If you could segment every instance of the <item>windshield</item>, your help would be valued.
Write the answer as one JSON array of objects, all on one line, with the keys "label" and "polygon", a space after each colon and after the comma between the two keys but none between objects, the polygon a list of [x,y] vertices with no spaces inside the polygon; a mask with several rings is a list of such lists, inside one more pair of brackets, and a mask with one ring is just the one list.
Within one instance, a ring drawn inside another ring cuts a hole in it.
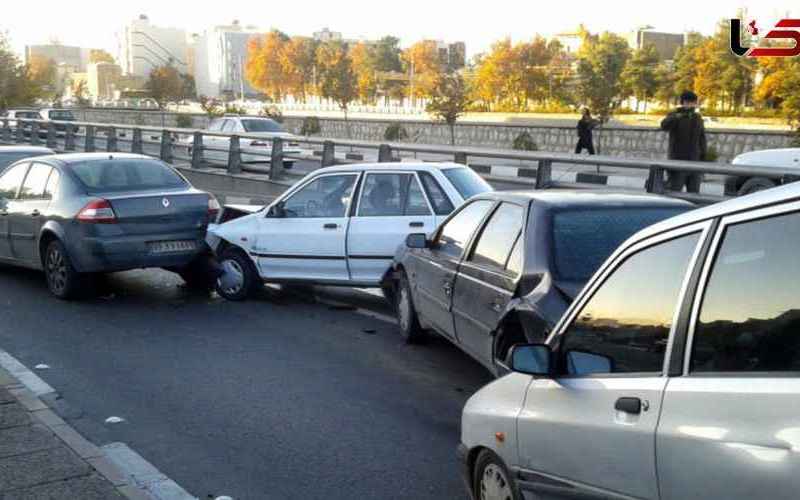
[{"label": "windshield", "polygon": [[32,111],[25,111],[23,112],[15,112],[15,117],[20,118],[38,119],[42,117],[40,115],[38,112]]},{"label": "windshield", "polygon": [[246,132],[285,132],[285,129],[278,123],[270,119],[246,119],[240,120]]},{"label": "windshield", "polygon": [[490,191],[494,189],[481,177],[469,168],[453,168],[441,170],[443,173],[453,185],[459,193],[465,200],[475,195]]},{"label": "windshield", "polygon": [[569,281],[587,281],[620,244],[640,230],[655,223],[687,211],[690,207],[613,207],[570,210],[566,210],[554,213],[552,223],[556,278]]},{"label": "windshield", "polygon": [[75,118],[72,112],[67,110],[55,110],[49,112],[49,117],[51,120],[62,121],[74,121]]},{"label": "windshield", "polygon": [[125,160],[115,159],[113,160],[89,161],[71,166],[72,170],[89,192],[106,192],[155,189],[167,189],[187,187],[185,180],[168,166],[157,160]]}]

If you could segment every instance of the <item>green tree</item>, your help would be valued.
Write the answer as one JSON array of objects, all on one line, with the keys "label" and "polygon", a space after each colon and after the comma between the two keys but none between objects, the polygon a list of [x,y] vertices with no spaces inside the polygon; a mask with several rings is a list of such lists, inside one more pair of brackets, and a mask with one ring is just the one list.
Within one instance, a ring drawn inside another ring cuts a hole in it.
[{"label": "green tree", "polygon": [[399,47],[400,39],[392,36],[385,36],[379,40],[374,47],[375,67],[377,71],[386,72],[398,72],[402,71],[401,50]]},{"label": "green tree", "polygon": [[[347,124],[349,104],[358,97],[358,85],[357,76],[353,68],[352,60],[349,54],[347,45],[339,41],[332,41],[320,45],[317,51],[317,63],[319,70],[319,88],[321,96],[336,102],[344,114],[345,121]],[[348,124],[348,136],[349,134],[349,122]]]},{"label": "green tree", "polygon": [[35,83],[30,81],[26,67],[21,63],[10,47],[8,39],[5,33],[0,32],[0,110],[7,109],[11,107],[31,105],[40,93],[39,89],[35,88]]},{"label": "green tree", "polygon": [[185,94],[185,83],[179,72],[172,66],[166,65],[155,68],[151,71],[147,82],[146,87],[151,96],[156,102],[160,109],[164,109],[166,105],[169,101],[177,100],[183,98]]},{"label": "green tree", "polygon": [[654,97],[658,87],[657,68],[659,60],[659,55],[654,45],[648,44],[640,49],[634,51],[627,63],[621,76],[623,85],[626,93],[636,98],[636,111],[638,111],[640,103],[644,103],[644,112],[647,113],[647,104]]},{"label": "green tree", "polygon": [[445,123],[449,126],[451,138],[451,144],[455,146],[455,125],[459,117],[465,113],[470,103],[468,91],[463,77],[457,73],[450,73],[439,78],[435,85],[428,104],[425,110],[436,119]]},{"label": "green tree", "polygon": [[603,120],[607,119],[619,106],[624,96],[624,91],[621,78],[622,73],[630,56],[630,50],[625,39],[615,34],[606,32],[598,36],[586,34],[578,54],[578,64],[577,71],[579,96],[587,106]]}]

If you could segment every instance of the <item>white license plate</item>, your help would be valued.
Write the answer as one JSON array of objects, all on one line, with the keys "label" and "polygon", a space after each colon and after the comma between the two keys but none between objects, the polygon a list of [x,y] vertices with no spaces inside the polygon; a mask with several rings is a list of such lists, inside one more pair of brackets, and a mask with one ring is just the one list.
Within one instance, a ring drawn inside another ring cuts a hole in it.
[{"label": "white license plate", "polygon": [[196,250],[196,242],[192,240],[178,240],[176,241],[161,241],[148,243],[148,245],[150,252],[156,254],[169,253],[184,252]]}]

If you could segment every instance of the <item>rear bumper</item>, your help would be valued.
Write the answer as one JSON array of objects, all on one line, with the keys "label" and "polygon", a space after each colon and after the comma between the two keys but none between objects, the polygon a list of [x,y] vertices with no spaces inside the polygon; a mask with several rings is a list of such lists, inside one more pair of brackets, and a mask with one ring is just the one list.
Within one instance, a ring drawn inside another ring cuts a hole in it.
[{"label": "rear bumper", "polygon": [[[164,268],[178,268],[186,266],[198,257],[211,252],[202,237],[194,232],[190,233],[150,236],[131,236],[107,238],[84,238],[77,242],[71,242],[68,248],[72,262],[78,272],[112,272],[143,268],[159,267]],[[188,251],[181,251],[155,254],[151,252],[148,246],[149,241],[195,240],[195,249]]]}]

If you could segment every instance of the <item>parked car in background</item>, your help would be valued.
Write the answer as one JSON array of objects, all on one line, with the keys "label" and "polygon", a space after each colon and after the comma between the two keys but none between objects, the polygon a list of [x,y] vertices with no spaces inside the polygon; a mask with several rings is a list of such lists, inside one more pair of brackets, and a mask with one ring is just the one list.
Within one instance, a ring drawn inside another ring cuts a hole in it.
[{"label": "parked car in background", "polygon": [[643,230],[618,249],[582,291],[545,343],[516,346],[511,353],[511,374],[488,385],[469,400],[463,410],[461,455],[470,492],[478,499],[484,490],[496,493],[492,498],[629,498],[671,500],[708,499],[742,500],[756,498],[797,499],[800,438],[797,410],[800,402],[800,272],[796,254],[800,243],[800,184],[791,184],[684,214]]},{"label": "parked car in background", "polygon": [[17,161],[24,158],[28,158],[53,154],[55,152],[45,147],[22,145],[11,145],[9,146],[0,146],[0,174],[8,166]]},{"label": "parked car in background", "polygon": [[[800,178],[800,148],[785,148],[768,150],[754,151],[738,155],[732,162],[733,165],[740,165],[789,169],[796,168]],[[729,176],[725,182],[725,194],[730,196],[751,194],[758,191],[774,187],[779,184],[773,179],[762,177]]]},{"label": "parked car in background", "polygon": [[[67,109],[44,108],[39,111],[42,120],[48,121],[67,122],[73,122],[77,120],[72,111]],[[66,132],[66,124],[58,123],[55,126],[57,132],[62,134]],[[46,128],[48,124],[42,124],[41,127]],[[46,129],[43,134],[46,135]]]},{"label": "parked car in background", "polygon": [[[17,127],[18,120],[40,120],[41,116],[38,110],[32,109],[12,109],[7,111],[5,119],[6,118],[10,127],[15,128]],[[28,122],[24,122],[23,127],[23,132],[26,137],[30,136],[30,132],[32,125]]]},{"label": "parked car in background", "polygon": [[210,217],[215,216],[219,206],[211,195],[193,188],[176,170],[159,160],[131,154],[86,153],[45,156],[21,160],[8,167],[0,176],[0,262],[44,270],[50,291],[59,298],[73,298],[79,295],[93,274],[149,267],[163,267],[180,274],[190,285],[207,286],[211,283],[207,260],[208,250],[203,240]]},{"label": "parked car in background", "polygon": [[[226,115],[226,116],[212,120],[207,128],[207,132],[221,132],[233,134],[245,134],[258,137],[257,139],[240,139],[241,157],[243,163],[269,163],[272,149],[272,139],[280,138],[286,141],[283,145],[283,154],[288,155],[296,155],[302,152],[298,142],[292,142],[298,138],[286,130],[281,124],[269,118],[250,116]],[[211,161],[222,162],[227,162],[230,145],[230,139],[225,136],[206,135],[203,140],[205,158]],[[283,161],[283,168],[292,169],[295,160],[287,159]],[[192,137],[183,139],[189,146],[190,155]]]},{"label": "parked car in background", "polygon": [[429,238],[423,233],[410,235],[395,259],[397,315],[401,332],[408,343],[418,340],[425,330],[433,330],[454,343],[498,376],[507,372],[506,356],[513,345],[544,340],[575,297],[604,260],[624,241],[642,228],[692,209],[691,203],[657,196],[560,191],[535,191],[531,192],[489,192],[472,198],[456,212]]},{"label": "parked car in background", "polygon": [[[452,163],[403,163],[359,164],[322,168],[308,175],[267,207],[252,207],[254,213],[230,220],[227,206],[221,217],[224,223],[209,227],[209,244],[215,251],[225,272],[216,288],[222,296],[232,300],[242,300],[262,281],[373,287],[383,287],[391,296],[391,264],[396,250],[410,232],[432,232],[441,221],[469,197],[492,189],[481,177],[465,166]],[[243,214],[248,207],[234,207],[235,215]]]}]

